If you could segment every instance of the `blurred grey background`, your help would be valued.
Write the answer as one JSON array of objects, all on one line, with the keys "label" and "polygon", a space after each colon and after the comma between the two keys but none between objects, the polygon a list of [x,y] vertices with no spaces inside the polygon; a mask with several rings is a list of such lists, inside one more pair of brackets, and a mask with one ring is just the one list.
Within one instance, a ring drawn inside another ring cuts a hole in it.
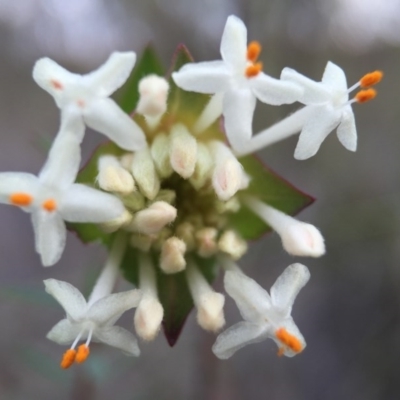
[{"label": "blurred grey background", "polygon": [[[264,71],[277,78],[283,67],[289,66],[319,81],[328,59],[338,64],[346,71],[349,84],[356,82],[364,73],[377,69],[385,70],[385,80],[377,87],[378,97],[372,102],[354,107],[360,143],[356,154],[348,152],[339,144],[335,134],[331,134],[315,157],[302,163],[293,159],[296,137],[266,149],[261,155],[269,166],[300,188],[316,197],[317,202],[298,217],[318,226],[326,238],[327,255],[316,260],[294,258],[285,254],[276,235],[270,235],[253,244],[251,250],[241,263],[247,273],[268,289],[284,268],[295,260],[310,266],[312,278],[295,303],[293,316],[309,344],[304,353],[292,359],[276,357],[276,345],[271,341],[247,347],[228,361],[218,361],[211,352],[214,336],[201,330],[191,315],[175,348],[170,349],[162,334],[151,344],[142,343],[140,359],[131,359],[110,348],[93,345],[90,359],[83,365],[63,371],[58,367],[63,348],[45,339],[45,334],[63,315],[61,308],[44,293],[42,280],[51,277],[68,281],[85,291],[105,259],[105,252],[97,246],[84,246],[71,233],[61,262],[50,270],[42,267],[35,252],[29,217],[19,210],[6,206],[0,206],[1,235],[0,244],[0,400],[72,400],[111,399],[121,400],[156,399],[230,400],[249,399],[290,400],[400,399],[400,176],[399,145],[400,0],[113,0],[0,0],[0,136],[0,171],[38,171],[45,160],[47,148],[58,128],[59,113],[51,98],[34,83],[31,77],[32,64],[40,57],[49,56],[70,70],[87,73],[103,62],[113,50],[135,50],[138,54],[151,41],[167,67],[177,43],[184,42],[197,60],[219,59],[219,42],[227,16],[236,13],[248,26],[249,40],[259,40],[263,46]],[[263,105],[257,112],[255,132],[290,112],[290,107],[274,108]],[[101,138],[97,133],[87,132],[83,146],[84,160]],[[241,317],[228,298],[227,322],[230,326]],[[132,319],[129,315],[122,322],[129,328]]]}]

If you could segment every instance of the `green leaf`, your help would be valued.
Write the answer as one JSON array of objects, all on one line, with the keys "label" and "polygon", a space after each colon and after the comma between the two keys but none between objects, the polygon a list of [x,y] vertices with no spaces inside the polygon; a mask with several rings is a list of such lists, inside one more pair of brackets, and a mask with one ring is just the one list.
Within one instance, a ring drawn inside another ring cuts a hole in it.
[{"label": "green leaf", "polygon": [[[168,100],[168,112],[173,116],[179,113],[179,121],[185,123],[190,127],[194,121],[198,117],[210,98],[209,95],[185,91],[178,87],[170,76],[169,81],[170,87],[170,92]],[[187,48],[183,45],[179,45],[174,55],[171,67],[169,73],[171,75],[173,71],[178,71],[182,66],[193,61],[193,59]]]},{"label": "green leaf", "polygon": [[130,113],[134,110],[139,99],[138,84],[143,77],[150,74],[155,74],[163,77],[165,73],[161,63],[159,60],[153,47],[150,44],[144,51],[139,61],[137,62],[133,72],[127,82],[117,94],[117,101],[120,106],[125,112]]},{"label": "green leaf", "polygon": [[[312,197],[302,192],[271,170],[266,167],[261,161],[254,156],[248,156],[241,159],[239,159],[245,170],[251,177],[249,188],[242,192],[245,194],[250,194],[255,196],[259,199],[275,208],[293,216],[309,205],[315,200]],[[244,239],[253,240],[258,238],[265,233],[272,229],[244,205],[237,213],[230,215],[230,224],[242,235]]]},{"label": "green leaf", "polygon": [[[154,254],[153,261],[156,266],[158,291],[160,301],[163,305],[164,311],[163,327],[166,338],[170,346],[174,346],[179,337],[187,317],[193,307],[193,303],[186,280],[185,272],[170,275],[164,274],[158,266],[159,254]],[[124,277],[134,285],[138,286],[139,267],[138,262],[138,251],[130,247],[126,253],[122,262],[121,267]],[[205,259],[195,256],[193,258],[207,280],[210,284],[214,280],[217,271],[215,258]]]}]

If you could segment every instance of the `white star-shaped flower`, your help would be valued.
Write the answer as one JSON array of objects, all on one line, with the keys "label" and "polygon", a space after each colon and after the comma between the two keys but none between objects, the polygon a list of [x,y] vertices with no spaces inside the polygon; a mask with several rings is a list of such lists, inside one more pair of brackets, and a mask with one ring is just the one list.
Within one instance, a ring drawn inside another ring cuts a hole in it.
[{"label": "white star-shaped flower", "polygon": [[289,68],[284,68],[281,75],[281,80],[296,83],[304,89],[303,94],[298,100],[310,108],[307,113],[307,118],[301,132],[295,152],[295,159],[306,159],[316,154],[324,139],[336,128],[338,138],[345,148],[351,151],[355,151],[357,147],[357,135],[354,116],[351,105],[354,102],[363,103],[375,97],[376,93],[374,89],[360,90],[353,99],[349,99],[350,92],[359,87],[366,88],[379,82],[383,75],[379,70],[366,75],[356,84],[348,88],[345,74],[343,70],[332,62],[328,62],[323,75],[321,82],[316,82]]},{"label": "white star-shaped flower", "polygon": [[[146,146],[146,142],[144,134],[140,127],[124,112],[118,106],[109,96],[125,83],[136,61],[136,55],[132,52],[114,52],[103,65],[96,70],[86,75],[75,74],[68,71],[49,58],[43,58],[37,61],[33,70],[33,77],[37,84],[53,96],[57,105],[61,110],[63,120],[77,119],[83,122],[89,127],[100,132],[105,135],[124,149],[132,151],[138,150]],[[84,137],[82,132],[80,140]]]},{"label": "white star-shaped flower", "polygon": [[44,266],[51,266],[59,260],[65,247],[66,235],[66,227],[64,221],[75,222],[89,222],[98,223],[110,221],[122,215],[125,209],[121,201],[117,198],[111,195],[81,184],[74,184],[80,162],[80,143],[77,137],[64,129],[58,135],[50,151],[48,159],[38,176],[29,173],[17,172],[6,172],[0,173],[0,202],[21,207],[23,210],[31,213],[35,236],[36,250],[40,255]]},{"label": "white star-shaped flower", "polygon": [[[78,289],[66,282],[53,279],[44,280],[46,291],[54,297],[66,311],[66,318],[57,323],[47,334],[47,338],[61,345],[72,344],[71,348],[65,353],[61,364],[62,368],[68,368],[75,361],[79,363],[85,361],[89,354],[89,347],[90,341],[101,342],[113,347],[119,348],[129,355],[139,356],[140,352],[135,336],[124,328],[114,325],[124,312],[137,306],[141,297],[140,290],[134,290],[108,295],[93,302],[88,303]],[[75,348],[80,340],[86,340],[86,343],[79,346],[77,352]]]},{"label": "white star-shaped flower", "polygon": [[262,47],[256,42],[251,42],[247,47],[247,30],[243,22],[235,16],[230,16],[227,20],[221,41],[220,49],[222,60],[185,64],[179,71],[172,74],[175,83],[184,90],[202,93],[215,94],[221,97],[226,134],[233,148],[239,147],[252,136],[252,121],[257,99],[265,103],[273,105],[289,104],[294,102],[301,96],[302,90],[298,85],[272,78],[261,71],[263,64],[256,62]]},{"label": "white star-shaped flower", "polygon": [[213,351],[218,358],[226,359],[232,356],[236,351],[249,344],[259,342],[271,337],[279,347],[279,353],[291,357],[299,353],[305,348],[306,344],[304,339],[291,317],[292,306],[296,297],[300,290],[307,282],[310,276],[308,269],[303,264],[292,264],[280,275],[271,289],[271,295],[260,286],[256,282],[239,271],[234,270],[226,272],[224,282],[226,291],[235,301],[241,314],[245,321],[237,323],[219,335],[213,347]]}]

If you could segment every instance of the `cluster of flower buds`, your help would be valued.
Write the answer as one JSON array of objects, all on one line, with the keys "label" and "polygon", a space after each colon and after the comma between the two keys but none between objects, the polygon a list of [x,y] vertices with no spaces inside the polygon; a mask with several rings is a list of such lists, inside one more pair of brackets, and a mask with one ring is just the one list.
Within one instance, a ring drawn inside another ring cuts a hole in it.
[{"label": "cluster of flower buds", "polygon": [[[281,355],[292,356],[304,350],[305,341],[290,315],[294,299],[310,277],[308,269],[299,263],[285,269],[268,293],[239,269],[235,262],[245,254],[248,247],[242,231],[231,221],[242,218],[241,224],[246,226],[245,214],[279,234],[284,249],[293,256],[319,257],[325,253],[324,240],[318,229],[283,212],[279,203],[269,204],[252,189],[255,177],[242,163],[242,157],[296,133],[301,133],[294,158],[305,159],[314,155],[327,135],[336,128],[339,140],[349,150],[356,151],[357,137],[351,103],[369,101],[377,94],[371,87],[381,79],[382,73],[378,71],[365,75],[358,83],[348,89],[344,72],[335,64],[328,62],[321,82],[315,82],[291,69],[284,68],[279,80],[264,74],[259,58],[261,47],[258,42],[247,43],[247,28],[238,17],[229,16],[221,40],[221,61],[186,63],[168,79],[154,74],[145,75],[138,84],[139,99],[130,117],[109,96],[129,78],[137,57],[133,52],[115,53],[97,70],[85,75],[72,74],[48,58],[38,60],[33,71],[33,79],[52,96],[61,111],[61,125],[39,176],[18,172],[0,172],[0,201],[31,212],[37,250],[44,266],[51,266],[59,260],[65,247],[67,222],[97,224],[111,241],[109,257],[87,302],[76,288],[65,282],[49,279],[45,281],[46,290],[61,304],[67,315],[48,333],[48,338],[60,344],[72,344],[60,363],[63,368],[86,361],[91,340],[105,343],[132,355],[139,355],[139,348],[133,333],[114,324],[125,311],[136,307],[134,325],[137,335],[145,341],[154,339],[167,317],[160,290],[160,277],[184,276],[184,284],[197,310],[197,321],[202,328],[217,333],[224,325],[224,295],[214,291],[200,261],[211,260],[225,272],[224,289],[235,301],[244,320],[219,335],[213,348],[217,357],[225,359],[247,344],[271,338],[277,343]],[[89,184],[76,183],[81,157],[80,147],[86,126],[102,133],[115,144],[119,151],[101,154],[96,160],[97,174]],[[252,121],[257,99],[266,104],[277,105],[299,102],[305,106],[260,134],[253,135]],[[135,254],[137,289],[112,294],[125,254],[130,248]],[[190,103],[183,106],[173,99],[177,91],[198,92],[208,100],[199,111],[190,111]],[[351,100],[348,94],[359,86],[360,90]],[[223,133],[217,122],[223,115]]]}]

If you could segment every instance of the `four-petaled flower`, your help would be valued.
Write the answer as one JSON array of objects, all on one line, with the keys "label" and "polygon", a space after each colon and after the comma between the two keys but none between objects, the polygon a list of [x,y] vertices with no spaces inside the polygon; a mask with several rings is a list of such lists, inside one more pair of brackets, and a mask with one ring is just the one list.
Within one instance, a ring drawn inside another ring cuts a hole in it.
[{"label": "four-petaled flower", "polygon": [[[37,84],[53,96],[57,105],[61,109],[62,121],[74,120],[78,123],[85,124],[89,127],[102,133],[118,144],[121,148],[132,151],[136,151],[146,146],[146,142],[144,134],[140,127],[125,113],[118,106],[109,96],[116,90],[125,83],[136,61],[136,54],[132,52],[114,52],[103,65],[96,70],[86,75],[75,74],[68,71],[49,58],[43,58],[37,61],[33,70],[33,77]],[[83,132],[79,132],[79,139],[83,140]]]},{"label": "four-petaled flower", "polygon": [[291,316],[292,305],[299,291],[308,282],[310,275],[308,269],[301,264],[292,264],[280,275],[271,289],[271,295],[260,286],[252,279],[238,271],[229,271],[225,273],[224,283],[226,291],[235,301],[241,314],[245,321],[237,323],[219,335],[213,347],[213,351],[219,359],[226,359],[232,356],[235,352],[248,344],[255,343],[271,338],[275,341],[279,348],[278,354],[291,357],[302,351],[306,345],[305,341],[293,320]]},{"label": "four-petaled flower", "polygon": [[[141,298],[141,292],[137,289],[119,293],[111,294],[96,300],[87,302],[78,289],[66,282],[53,279],[44,280],[46,291],[54,297],[64,309],[67,315],[51,329],[47,336],[47,338],[61,345],[72,344],[71,348],[64,354],[61,366],[66,369],[75,361],[79,363],[85,361],[89,353],[89,347],[90,341],[101,342],[113,347],[119,348],[129,355],[139,356],[140,352],[135,336],[124,328],[114,325],[124,312],[137,306]],[[79,340],[86,340],[85,344],[80,345],[77,352],[75,348]]]},{"label": "four-petaled flower", "polygon": [[42,265],[49,266],[55,264],[60,258],[65,247],[66,235],[66,227],[64,221],[75,222],[91,222],[98,223],[112,220],[122,215],[125,209],[121,201],[114,196],[81,184],[74,184],[80,161],[80,143],[76,136],[69,133],[64,125],[64,129],[59,133],[52,147],[47,161],[38,176],[29,173],[17,172],[6,172],[0,173],[0,202],[18,206],[32,214],[32,221],[35,235],[36,251],[41,255]]},{"label": "four-petaled flower", "polygon": [[302,95],[302,90],[298,85],[272,78],[262,72],[262,63],[256,62],[262,47],[258,42],[251,42],[247,47],[247,30],[243,22],[235,16],[230,16],[227,20],[221,41],[220,49],[222,60],[185,64],[178,72],[174,72],[172,76],[176,84],[185,90],[203,93],[214,94],[221,97],[226,134],[231,145],[235,150],[252,137],[252,121],[257,98],[265,103],[273,105],[289,104],[294,102]]},{"label": "four-petaled flower", "polygon": [[379,70],[365,75],[358,83],[348,88],[345,74],[343,70],[332,62],[328,62],[323,75],[321,82],[316,82],[289,68],[284,68],[281,75],[281,80],[295,83],[303,88],[303,94],[298,100],[308,106],[307,117],[303,126],[295,152],[295,158],[301,160],[306,159],[316,154],[324,139],[336,128],[338,139],[347,150],[355,151],[357,147],[357,135],[354,116],[351,105],[354,102],[363,103],[375,97],[376,93],[374,89],[360,90],[353,99],[349,100],[349,93],[359,87],[365,88],[375,84],[380,81],[382,74]]}]

